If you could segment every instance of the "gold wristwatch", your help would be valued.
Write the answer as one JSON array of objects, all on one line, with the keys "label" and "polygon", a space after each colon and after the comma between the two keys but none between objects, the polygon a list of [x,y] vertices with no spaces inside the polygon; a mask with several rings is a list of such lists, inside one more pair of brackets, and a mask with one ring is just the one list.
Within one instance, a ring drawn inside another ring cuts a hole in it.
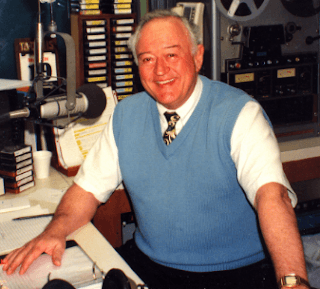
[{"label": "gold wristwatch", "polygon": [[281,288],[283,287],[290,288],[294,288],[300,285],[303,285],[307,287],[307,288],[311,288],[311,287],[308,281],[294,274],[290,274],[282,277],[281,278],[278,284],[280,289]]}]

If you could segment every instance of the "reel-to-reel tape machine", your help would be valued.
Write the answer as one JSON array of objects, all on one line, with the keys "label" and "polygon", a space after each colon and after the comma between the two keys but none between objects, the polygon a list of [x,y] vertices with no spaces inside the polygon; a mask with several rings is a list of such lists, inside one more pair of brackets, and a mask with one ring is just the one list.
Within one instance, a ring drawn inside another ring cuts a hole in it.
[{"label": "reel-to-reel tape machine", "polygon": [[320,0],[216,0],[206,5],[211,5],[212,29],[212,75],[214,79],[221,80],[231,85],[242,89],[260,102],[269,116],[279,137],[290,135],[310,136],[318,134],[319,129],[318,106],[318,83],[319,73],[318,69],[319,57],[319,22]]}]

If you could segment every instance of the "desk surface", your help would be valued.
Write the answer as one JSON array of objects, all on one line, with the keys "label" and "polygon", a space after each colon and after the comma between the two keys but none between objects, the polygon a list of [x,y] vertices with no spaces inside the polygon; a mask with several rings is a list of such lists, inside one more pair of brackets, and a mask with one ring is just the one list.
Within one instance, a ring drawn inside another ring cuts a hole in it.
[{"label": "desk surface", "polygon": [[[68,177],[59,172],[52,167],[50,169],[50,174],[48,178],[44,179],[36,179],[35,177],[35,186],[24,191],[18,194],[15,194],[7,193],[4,195],[0,196],[0,200],[17,198],[27,196],[33,193],[34,193],[40,189],[47,188],[57,189],[61,190],[66,189],[70,186],[72,185],[74,177]],[[39,203],[40,203],[41,207],[49,209],[50,213],[52,213],[55,211],[56,207],[54,204],[42,201],[41,202],[37,201],[36,203],[32,200],[30,200],[31,205],[35,205]]]},{"label": "desk surface", "polygon": [[281,153],[281,158],[282,162],[287,162],[305,159],[311,158],[318,157],[320,156],[320,137],[313,137],[315,138],[310,138],[298,140],[290,141],[279,143],[279,145]]},{"label": "desk surface", "polygon": [[68,187],[72,184],[74,177],[68,177],[64,175],[63,174],[52,167],[50,167],[50,173],[48,178],[44,179],[39,179],[35,178],[35,187],[33,187],[19,194],[5,194],[4,197],[9,198],[17,196],[25,196],[29,194],[34,192],[39,189],[48,187],[58,189],[63,189]]},{"label": "desk surface", "polygon": [[[68,237],[68,239],[75,240],[80,247],[84,250],[91,259],[102,271],[107,272],[113,268],[118,268],[124,271],[129,279],[136,284],[143,284],[143,282],[131,269],[127,264],[116,252],[110,244],[96,228],[90,222],[88,224],[79,229]],[[66,189],[73,183],[73,177],[68,177],[51,167],[49,178],[45,179],[35,179],[35,187],[29,189],[19,194],[7,194],[0,196],[0,199],[8,199],[17,198],[30,195],[44,188],[58,189],[61,190]],[[31,205],[35,205],[40,204],[42,208],[47,208],[50,212],[54,212],[57,204],[50,203],[43,201],[37,202],[30,200]]]}]

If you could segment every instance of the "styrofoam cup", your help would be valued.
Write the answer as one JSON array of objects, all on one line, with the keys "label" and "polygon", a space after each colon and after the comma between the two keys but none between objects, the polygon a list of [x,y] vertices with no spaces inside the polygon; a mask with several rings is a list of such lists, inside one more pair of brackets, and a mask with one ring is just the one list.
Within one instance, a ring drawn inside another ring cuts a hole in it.
[{"label": "styrofoam cup", "polygon": [[43,179],[48,177],[49,175],[52,152],[44,150],[39,150],[41,151],[37,151],[33,152],[33,160],[35,176],[38,179]]}]

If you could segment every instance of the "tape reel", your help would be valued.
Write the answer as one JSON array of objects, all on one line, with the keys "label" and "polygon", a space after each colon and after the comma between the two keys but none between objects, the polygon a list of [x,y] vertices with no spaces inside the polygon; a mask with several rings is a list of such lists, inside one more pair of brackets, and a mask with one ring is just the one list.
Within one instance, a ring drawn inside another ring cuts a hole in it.
[{"label": "tape reel", "polygon": [[231,19],[235,21],[246,21],[254,19],[262,13],[268,4],[270,0],[215,0],[216,4],[220,12],[226,17]]},{"label": "tape reel", "polygon": [[315,15],[319,13],[320,9],[320,0],[281,0],[281,1],[283,5],[286,9],[288,11],[292,14],[299,17],[310,17]]}]

